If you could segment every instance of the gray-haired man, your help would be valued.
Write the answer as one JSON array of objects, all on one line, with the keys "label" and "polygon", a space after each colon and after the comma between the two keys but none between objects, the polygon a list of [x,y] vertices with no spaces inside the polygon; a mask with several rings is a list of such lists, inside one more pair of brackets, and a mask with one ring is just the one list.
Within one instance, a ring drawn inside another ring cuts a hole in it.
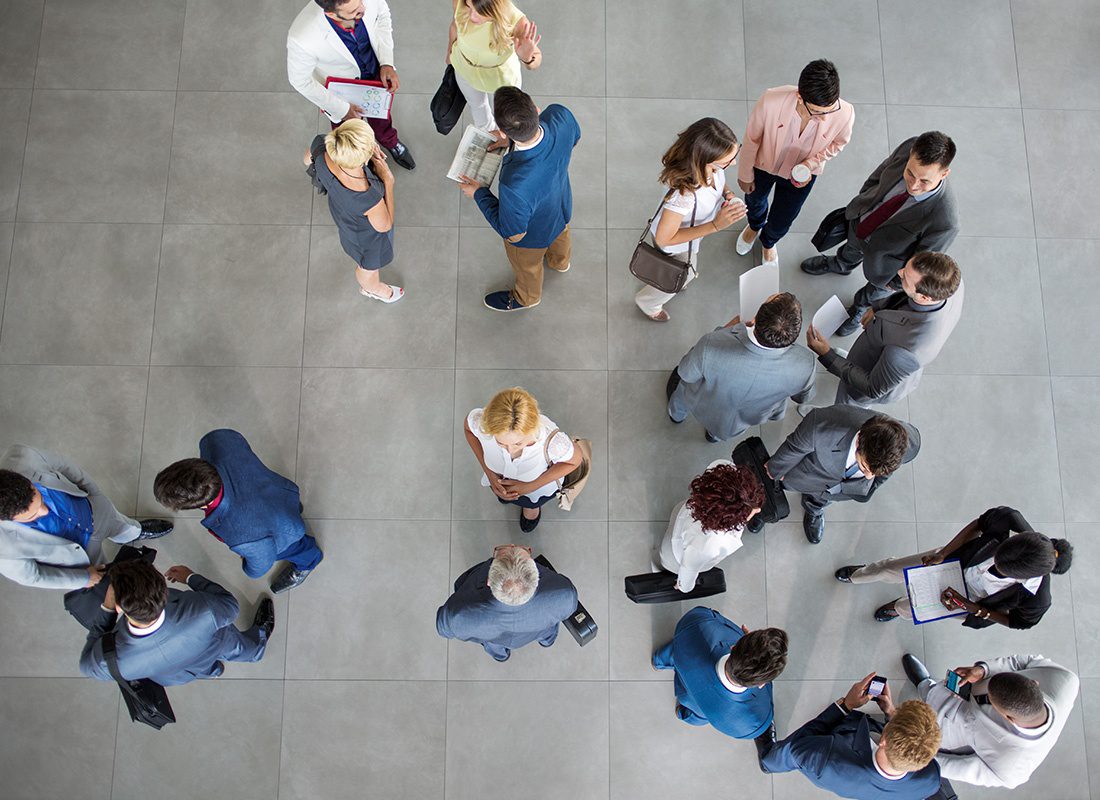
[{"label": "gray-haired man", "polygon": [[577,592],[569,579],[534,562],[530,547],[509,544],[495,547],[492,558],[470,568],[455,581],[454,592],[437,612],[437,632],[443,637],[479,643],[496,661],[507,661],[512,650],[536,641],[543,647],[550,647],[557,638],[559,623],[573,613],[578,603]]}]

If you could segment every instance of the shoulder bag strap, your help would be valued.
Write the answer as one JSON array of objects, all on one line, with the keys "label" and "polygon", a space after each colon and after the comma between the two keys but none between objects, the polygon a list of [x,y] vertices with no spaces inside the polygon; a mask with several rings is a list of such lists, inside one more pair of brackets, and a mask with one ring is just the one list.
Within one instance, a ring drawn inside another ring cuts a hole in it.
[{"label": "shoulder bag strap", "polygon": [[113,631],[104,635],[101,639],[103,654],[110,672],[112,676],[124,692],[130,695],[134,695],[134,691],[129,682],[121,674],[118,667],[115,637],[115,632]]},{"label": "shoulder bag strap", "polygon": [[555,428],[547,437],[544,443],[544,457],[547,463],[548,470],[555,462],[552,461],[549,456],[549,446],[551,441],[556,434],[560,432],[560,428]]},{"label": "shoulder bag strap", "polygon": [[[692,263],[692,256],[693,248],[696,243],[696,239],[689,240],[688,260],[689,268],[698,275]],[[693,208],[690,223],[690,227],[694,227],[696,222],[697,202],[697,192],[693,194]]]},{"label": "shoulder bag strap", "polygon": [[668,199],[672,194],[671,188],[662,198],[655,212],[650,218],[643,229],[638,241],[640,243],[644,242],[646,237],[649,233],[653,222],[661,212],[663,206]]}]

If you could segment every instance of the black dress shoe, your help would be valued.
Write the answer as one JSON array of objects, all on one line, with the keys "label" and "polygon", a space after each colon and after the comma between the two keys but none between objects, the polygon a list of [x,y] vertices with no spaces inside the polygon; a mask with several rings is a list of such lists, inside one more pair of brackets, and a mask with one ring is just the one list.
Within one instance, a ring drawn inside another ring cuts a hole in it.
[{"label": "black dress shoe", "polygon": [[386,148],[396,163],[409,171],[415,169],[416,164],[409,149],[402,143],[398,141],[393,148]]},{"label": "black dress shoe", "polygon": [[775,727],[773,722],[764,733],[755,738],[754,741],[758,754],[758,763],[762,772],[769,773],[769,770],[764,767],[763,760],[768,754],[770,750],[775,744],[777,740]]},{"label": "black dress shoe", "polygon": [[930,679],[930,674],[927,669],[917,657],[910,653],[905,653],[902,658],[902,665],[907,678],[915,687],[925,680]]},{"label": "black dress shoe", "polygon": [[852,335],[861,329],[861,323],[862,317],[866,309],[849,308],[849,319],[838,328],[835,335],[841,337]]},{"label": "black dress shoe", "polygon": [[671,422],[675,424],[681,424],[685,421],[683,420],[677,420],[672,417],[671,414],[667,414]]},{"label": "black dress shoe", "polygon": [[705,438],[707,442],[712,443],[719,443],[721,440],[716,437],[708,431],[705,430]]},{"label": "black dress shoe", "polygon": [[540,507],[538,516],[533,519],[527,519],[521,512],[520,521],[520,528],[523,533],[532,533],[538,525],[541,519],[541,509]]},{"label": "black dress shoe", "polygon": [[800,265],[800,269],[805,273],[812,275],[822,275],[830,273],[843,273],[836,261],[835,256],[824,256],[820,255],[803,260]]},{"label": "black dress shoe", "polygon": [[808,541],[812,544],[818,544],[822,541],[825,525],[823,515],[813,515],[808,512],[804,512],[803,525],[805,535]]},{"label": "black dress shoe", "polygon": [[160,538],[173,532],[174,528],[173,522],[169,520],[159,519],[144,519],[139,521],[141,532],[137,538],[132,541],[140,541]]},{"label": "black dress shoe", "polygon": [[275,616],[273,600],[265,597],[261,601],[253,622],[254,626],[264,630],[267,638],[269,639],[274,629],[275,621]]},{"label": "black dress shoe", "polygon": [[750,533],[758,534],[763,531],[765,524],[761,513],[758,513],[751,518],[746,524],[746,530]]},{"label": "black dress shoe", "polygon": [[898,618],[899,614],[894,607],[896,601],[890,601],[877,609],[874,613],[874,620],[881,622],[888,622]]},{"label": "black dress shoe", "polygon": [[296,568],[292,565],[287,565],[271,583],[271,590],[275,595],[289,590],[298,586],[306,580],[313,570],[301,570]]},{"label": "black dress shoe", "polygon": [[856,571],[866,565],[860,564],[862,565],[851,565],[842,567],[834,573],[836,580],[845,583],[851,583],[851,575]]}]

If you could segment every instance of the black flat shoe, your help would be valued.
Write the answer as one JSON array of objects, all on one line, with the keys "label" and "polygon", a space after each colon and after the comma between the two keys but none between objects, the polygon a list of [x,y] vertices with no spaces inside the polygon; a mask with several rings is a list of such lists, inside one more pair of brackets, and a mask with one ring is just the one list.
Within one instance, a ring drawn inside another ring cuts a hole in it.
[{"label": "black flat shoe", "polygon": [[539,511],[539,515],[532,519],[527,519],[521,512],[520,521],[520,528],[523,533],[532,533],[538,525],[541,519],[541,508]]},{"label": "black flat shoe", "polygon": [[874,620],[881,622],[888,622],[898,618],[899,614],[895,608],[895,601],[892,601],[878,608],[874,613]]},{"label": "black flat shoe", "polygon": [[712,443],[719,443],[721,440],[716,437],[708,431],[705,430],[705,438],[707,442]]},{"label": "black flat shoe", "polygon": [[902,666],[908,680],[916,687],[925,680],[930,679],[930,674],[927,669],[917,657],[910,653],[905,653],[902,658]]},{"label": "black flat shoe", "polygon": [[160,538],[173,532],[174,528],[174,524],[171,520],[157,519],[144,519],[139,521],[141,532],[137,538],[132,541],[142,541]]},{"label": "black flat shoe", "polygon": [[272,582],[270,587],[273,594],[278,594],[287,591],[300,585],[308,578],[313,570],[301,570],[296,568],[289,564]]},{"label": "black flat shoe", "polygon": [[818,544],[822,541],[825,526],[824,515],[812,515],[808,512],[804,512],[803,525],[805,535],[808,541],[812,544]]},{"label": "black flat shoe", "polygon": [[746,523],[746,529],[749,533],[758,534],[763,531],[765,524],[761,514],[759,512]]},{"label": "black flat shoe", "polygon": [[258,627],[265,631],[268,640],[274,631],[275,617],[273,599],[265,597],[261,601],[253,622],[254,626]]},{"label": "black flat shoe", "polygon": [[768,754],[770,750],[775,744],[777,739],[775,726],[773,722],[764,733],[754,738],[754,742],[758,753],[758,764],[762,772],[769,773],[769,770],[764,767],[763,760]]},{"label": "black flat shoe", "polygon": [[415,170],[416,164],[409,149],[402,143],[398,141],[393,148],[386,148],[395,162],[406,170]]},{"label": "black flat shoe", "polygon": [[860,565],[851,565],[842,567],[835,571],[834,576],[838,582],[851,583],[851,577],[854,572],[866,565]]}]

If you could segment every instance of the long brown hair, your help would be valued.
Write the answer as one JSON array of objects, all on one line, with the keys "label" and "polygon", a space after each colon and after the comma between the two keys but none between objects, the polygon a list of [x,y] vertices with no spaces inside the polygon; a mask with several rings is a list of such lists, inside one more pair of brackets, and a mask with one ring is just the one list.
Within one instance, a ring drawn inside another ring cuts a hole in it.
[{"label": "long brown hair", "polygon": [[676,142],[668,149],[662,158],[663,167],[658,180],[675,191],[684,192],[694,191],[707,183],[706,167],[731,151],[739,143],[736,135],[723,121],[708,116],[696,121],[678,135]]}]

